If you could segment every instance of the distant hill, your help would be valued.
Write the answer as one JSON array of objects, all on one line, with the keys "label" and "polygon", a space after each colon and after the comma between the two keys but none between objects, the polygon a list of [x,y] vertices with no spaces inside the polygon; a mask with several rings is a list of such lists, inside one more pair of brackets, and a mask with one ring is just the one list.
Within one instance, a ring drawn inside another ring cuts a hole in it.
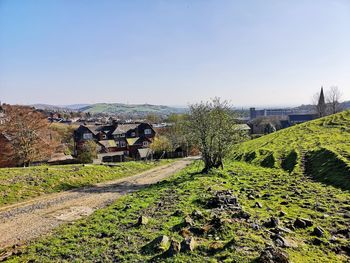
[{"label": "distant hill", "polygon": [[182,113],[186,111],[186,108],[181,108],[165,106],[161,105],[139,104],[133,104],[111,103],[99,103],[97,104],[93,104],[79,109],[80,111],[93,113],[94,114],[99,113],[122,114],[133,114],[144,115],[153,113],[159,115],[168,115],[174,113]]},{"label": "distant hill", "polygon": [[333,184],[348,189],[350,189],[350,120],[350,109],[336,114],[281,130],[241,144],[234,151],[232,156],[234,159],[244,161],[265,167],[276,168],[281,168],[287,171],[291,172],[311,174],[317,179],[326,183]]},{"label": "distant hill", "polygon": [[171,107],[162,105],[140,104],[133,104],[111,103],[99,103],[95,104],[77,104],[60,106],[56,105],[42,104],[38,104],[30,105],[38,109],[46,110],[51,111],[72,111],[89,112],[93,114],[98,114],[102,113],[109,114],[122,114],[143,116],[149,114],[163,115],[168,115],[174,113],[182,113],[186,112],[186,108],[176,107]]}]

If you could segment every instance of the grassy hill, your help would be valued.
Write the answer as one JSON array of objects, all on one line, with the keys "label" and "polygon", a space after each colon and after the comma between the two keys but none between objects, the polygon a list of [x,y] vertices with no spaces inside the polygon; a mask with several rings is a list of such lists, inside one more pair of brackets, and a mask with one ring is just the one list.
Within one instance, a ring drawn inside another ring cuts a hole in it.
[{"label": "grassy hill", "polygon": [[350,110],[313,121],[288,128],[272,134],[253,140],[244,143],[238,146],[231,155],[235,159],[266,167],[270,167],[281,168],[289,172],[299,173],[304,172],[326,182],[333,183],[346,189],[350,189]]},{"label": "grassy hill", "polygon": [[[233,159],[226,160],[224,170],[215,170],[208,174],[200,174],[203,165],[197,162],[171,178],[122,198],[109,207],[98,211],[89,217],[59,229],[52,235],[36,241],[23,250],[17,250],[8,262],[60,262],[65,261],[90,262],[278,262],[306,263],[311,262],[350,262],[350,192],[348,187],[349,167],[349,140],[350,112],[344,112],[339,114],[277,132],[245,143],[236,148],[232,155]],[[138,223],[141,216],[146,217],[148,221],[143,218],[142,223]]]},{"label": "grassy hill", "polygon": [[103,113],[126,114],[133,114],[144,115],[151,114],[164,115],[168,115],[174,113],[183,113],[186,109],[164,106],[160,105],[140,104],[131,104],[111,103],[99,103],[97,104],[93,104],[79,109],[80,111],[94,113]]}]

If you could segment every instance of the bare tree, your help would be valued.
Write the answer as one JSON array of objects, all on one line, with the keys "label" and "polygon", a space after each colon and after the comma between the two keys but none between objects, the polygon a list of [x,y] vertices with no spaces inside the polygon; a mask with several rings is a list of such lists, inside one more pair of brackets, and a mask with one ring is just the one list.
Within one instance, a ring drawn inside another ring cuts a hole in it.
[{"label": "bare tree", "polygon": [[5,109],[6,121],[3,125],[0,126],[0,133],[6,136],[13,152],[12,159],[16,161],[18,165],[29,166],[34,161],[40,161],[49,158],[50,156],[56,148],[57,144],[55,140],[54,132],[49,129],[49,124],[46,118],[40,113],[29,107],[23,106],[14,106],[6,105]]},{"label": "bare tree", "polygon": [[213,168],[223,168],[223,159],[229,152],[234,144],[242,141],[245,137],[244,132],[235,125],[234,114],[229,105],[226,101],[221,102],[219,98],[216,98],[209,102],[202,102],[198,104],[191,105],[189,116],[187,123],[187,131],[191,141],[197,145],[200,149],[205,166],[202,172],[207,172]]},{"label": "bare tree", "polygon": [[326,101],[328,106],[328,110],[330,114],[334,114],[341,111],[342,109],[340,101],[341,99],[342,94],[338,87],[336,86],[331,86],[327,92],[326,99]]}]

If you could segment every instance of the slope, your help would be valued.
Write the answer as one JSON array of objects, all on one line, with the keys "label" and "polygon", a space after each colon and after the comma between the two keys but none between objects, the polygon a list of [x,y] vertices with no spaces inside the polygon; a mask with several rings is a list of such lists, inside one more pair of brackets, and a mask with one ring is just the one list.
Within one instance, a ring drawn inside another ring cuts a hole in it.
[{"label": "slope", "polygon": [[327,183],[333,184],[346,189],[350,189],[350,111],[347,111],[285,129],[244,143],[236,147],[233,152],[231,157],[236,160],[244,161],[265,167],[270,167],[281,168],[291,173],[300,173],[304,172],[312,177]]}]

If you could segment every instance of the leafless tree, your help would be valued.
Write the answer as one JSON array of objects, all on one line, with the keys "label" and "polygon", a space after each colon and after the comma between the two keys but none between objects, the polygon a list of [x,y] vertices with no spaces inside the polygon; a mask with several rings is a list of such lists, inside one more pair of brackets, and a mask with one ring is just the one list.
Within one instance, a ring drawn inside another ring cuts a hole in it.
[{"label": "leafless tree", "polygon": [[336,86],[331,86],[327,92],[326,99],[326,101],[328,106],[328,110],[330,114],[334,114],[341,111],[342,109],[340,101],[341,99],[342,94],[338,87]]}]

